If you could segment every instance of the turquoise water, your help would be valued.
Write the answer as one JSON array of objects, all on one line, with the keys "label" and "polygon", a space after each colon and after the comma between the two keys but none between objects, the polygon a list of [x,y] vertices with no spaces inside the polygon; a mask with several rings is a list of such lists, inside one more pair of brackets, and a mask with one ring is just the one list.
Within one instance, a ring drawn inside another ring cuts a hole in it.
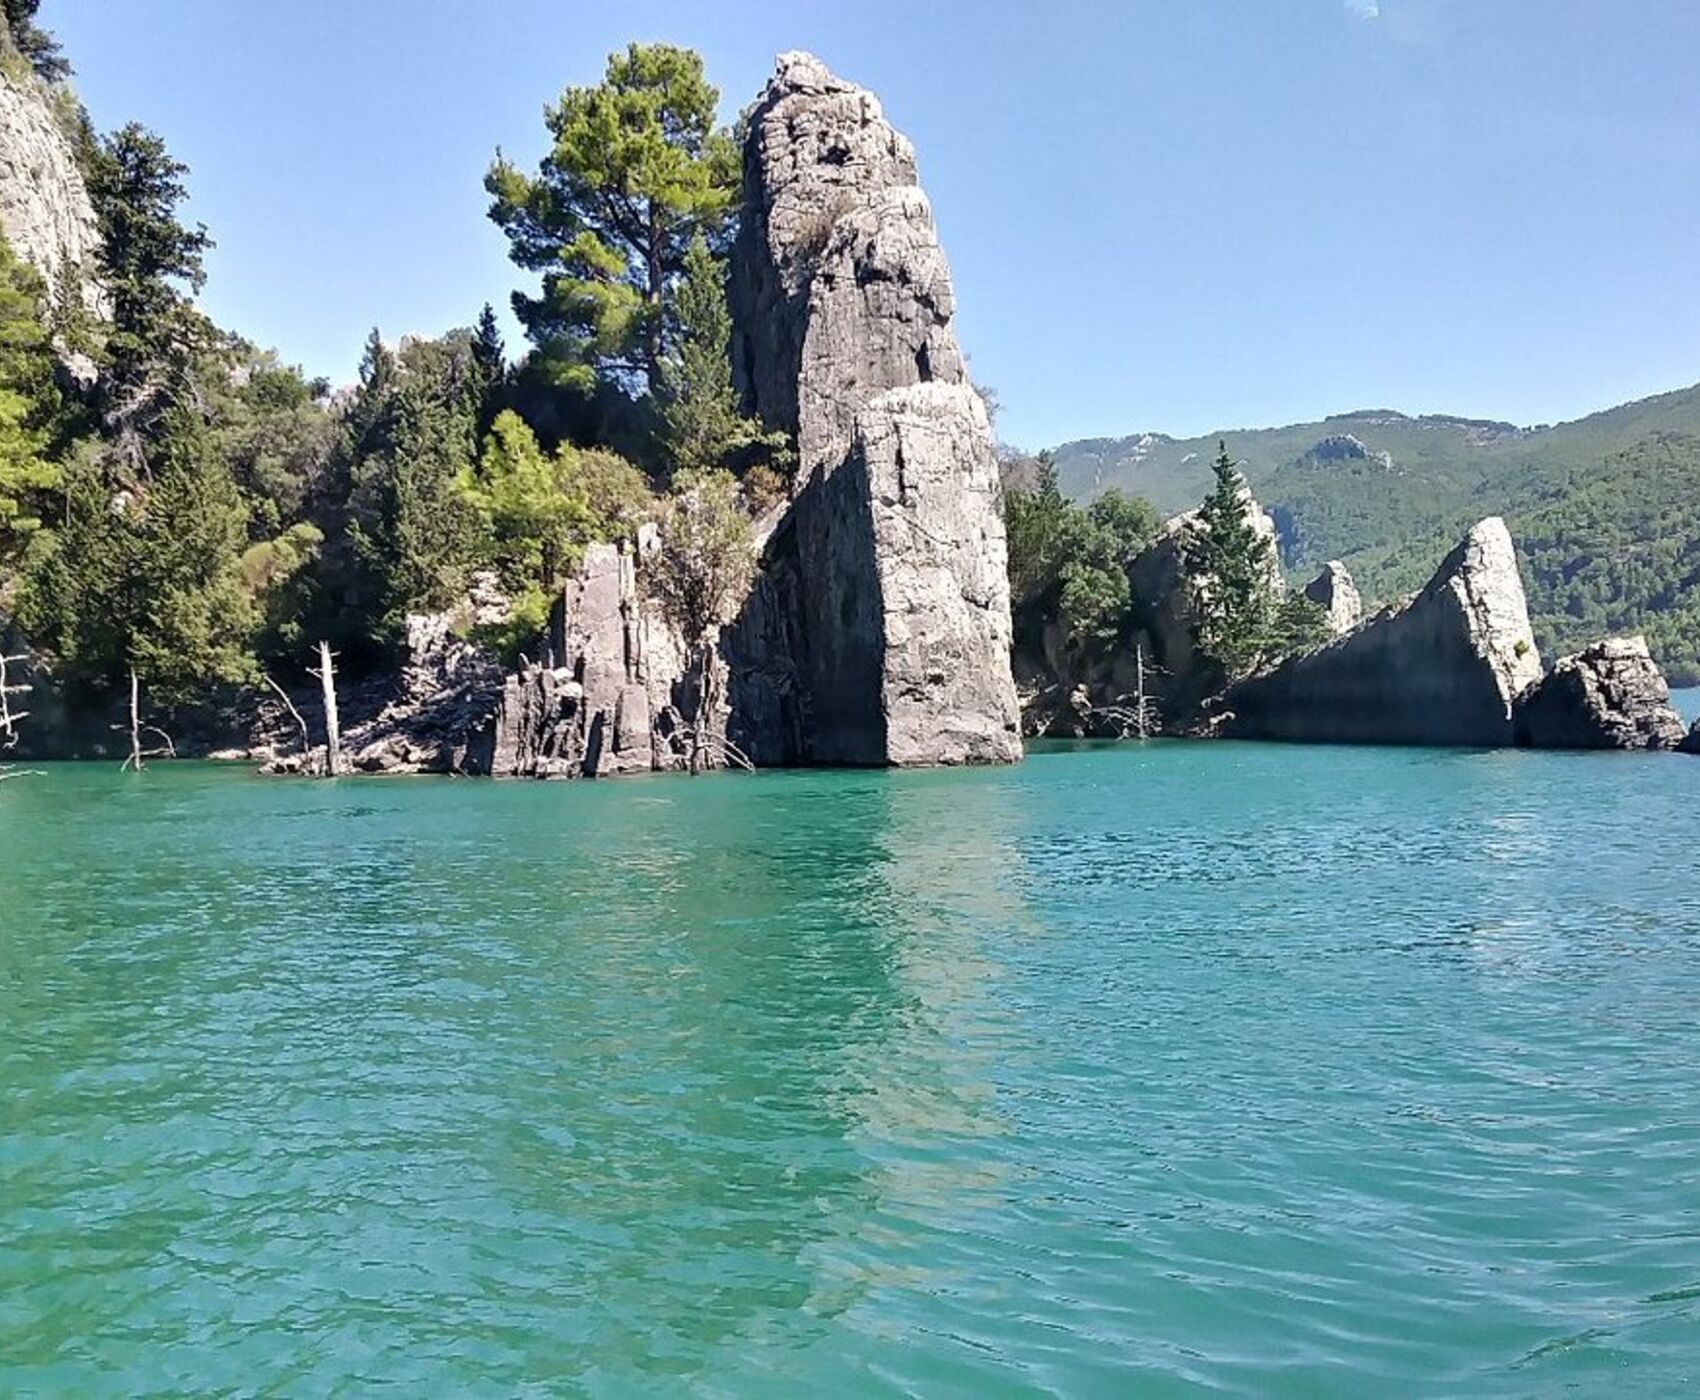
[{"label": "turquoise water", "polygon": [[124,779],[107,767],[60,767],[0,791],[0,1392],[57,1395],[335,1394],[468,1395],[1689,1395],[1700,1374],[1700,759],[1158,744],[1046,752],[1011,772],[802,774],[553,785],[407,780],[311,784],[187,764]]}]

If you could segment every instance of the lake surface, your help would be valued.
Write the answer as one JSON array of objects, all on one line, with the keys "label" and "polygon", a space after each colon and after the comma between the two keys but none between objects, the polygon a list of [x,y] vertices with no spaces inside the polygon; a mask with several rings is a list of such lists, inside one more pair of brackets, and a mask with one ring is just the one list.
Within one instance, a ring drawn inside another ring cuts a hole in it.
[{"label": "lake surface", "polygon": [[1010,772],[789,774],[552,785],[423,780],[296,782],[205,766],[61,767],[0,789],[0,1393],[60,1395],[339,1394],[464,1395],[1692,1395],[1700,1372],[1700,759],[1160,744],[1047,751]]}]

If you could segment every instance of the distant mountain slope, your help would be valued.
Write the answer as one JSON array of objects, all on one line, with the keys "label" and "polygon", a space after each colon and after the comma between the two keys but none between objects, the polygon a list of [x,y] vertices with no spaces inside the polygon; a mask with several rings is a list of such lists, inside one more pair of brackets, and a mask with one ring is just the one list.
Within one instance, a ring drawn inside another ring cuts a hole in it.
[{"label": "distant mountain slope", "polygon": [[1613,408],[1574,422],[1536,429],[1444,416],[1409,417],[1389,410],[1370,410],[1274,429],[1237,431],[1184,440],[1152,435],[1068,443],[1054,451],[1063,490],[1082,500],[1112,486],[1146,496],[1166,512],[1188,508],[1203,495],[1217,437],[1224,438],[1279,527],[1285,563],[1301,575],[1331,558],[1345,559],[1368,597],[1390,597],[1419,585],[1435,561],[1469,524],[1487,514],[1505,514],[1530,566],[1531,605],[1542,646],[1563,649],[1607,630],[1646,630],[1673,675],[1700,679],[1700,385]]},{"label": "distant mountain slope", "polygon": [[1233,429],[1182,440],[1150,433],[1119,439],[1091,439],[1066,443],[1053,450],[1062,489],[1073,498],[1085,500],[1112,486],[1145,497],[1167,513],[1195,505],[1208,489],[1217,440],[1226,440],[1254,486],[1264,477],[1305,457],[1328,439],[1348,436],[1360,443],[1368,454],[1387,453],[1397,469],[1409,472],[1452,471],[1490,445],[1528,436],[1514,425],[1438,416],[1413,418],[1392,410],[1363,410],[1313,422],[1268,429]]}]

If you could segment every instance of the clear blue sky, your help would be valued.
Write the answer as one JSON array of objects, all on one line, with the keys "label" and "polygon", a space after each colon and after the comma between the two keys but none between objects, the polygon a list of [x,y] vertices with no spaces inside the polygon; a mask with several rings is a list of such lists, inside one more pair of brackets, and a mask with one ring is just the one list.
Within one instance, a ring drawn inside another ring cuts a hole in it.
[{"label": "clear blue sky", "polygon": [[1033,447],[1080,436],[1262,425],[1372,405],[1549,422],[1700,379],[1700,5],[1688,0],[798,0],[622,0],[45,0],[41,19],[65,41],[96,124],[145,121],[193,168],[194,210],[219,240],[204,304],[217,319],[336,381],[350,378],[367,330],[439,332],[505,300],[519,277],[485,211],[480,179],[497,145],[529,164],[543,152],[542,105],[565,85],[596,81],[609,50],[631,39],[678,41],[704,51],[729,119],[758,92],[777,50],[806,47],[880,94],[892,119],[914,139],[957,281],[961,334],[977,379],[1000,390],[1005,438]]}]

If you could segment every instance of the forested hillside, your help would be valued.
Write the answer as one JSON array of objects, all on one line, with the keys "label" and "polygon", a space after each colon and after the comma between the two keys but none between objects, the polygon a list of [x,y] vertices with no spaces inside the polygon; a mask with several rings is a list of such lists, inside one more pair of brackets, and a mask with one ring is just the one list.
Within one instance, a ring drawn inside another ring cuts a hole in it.
[{"label": "forested hillside", "polygon": [[[1303,576],[1333,557],[1347,562],[1368,598],[1387,598],[1420,585],[1437,560],[1473,521],[1492,513],[1506,516],[1525,559],[1532,613],[1541,645],[1554,653],[1604,631],[1646,631],[1674,679],[1700,680],[1700,600],[1695,573],[1700,552],[1700,515],[1693,506],[1700,483],[1700,386],[1618,407],[1571,423],[1526,430],[1502,423],[1368,411],[1285,428],[1225,433],[1259,499],[1277,520],[1286,566]],[[1215,435],[1185,441],[1148,436],[1068,443],[1054,451],[1060,483],[1077,500],[1111,487],[1144,495],[1166,511],[1186,509],[1202,496]]]},{"label": "forested hillside", "polygon": [[487,641],[510,654],[540,642],[548,607],[590,542],[622,540],[681,501],[734,514],[713,537],[735,551],[749,514],[785,490],[786,444],[740,413],[730,371],[725,254],[735,230],[739,170],[699,55],[662,44],[612,54],[603,83],[567,90],[548,111],[535,175],[497,155],[481,192],[520,269],[543,273],[538,293],[514,296],[532,344],[516,359],[503,344],[489,307],[437,337],[391,341],[373,330],[356,384],[335,392],[207,318],[196,305],[211,236],[181,216],[189,174],[160,136],[134,124],[100,135],[68,87],[69,66],[29,0],[6,0],[0,59],[6,109],[57,157],[56,206],[89,211],[92,296],[49,286],[41,271],[51,243],[0,238],[0,631],[19,633],[77,701],[95,709],[138,690],[155,714],[302,676],[311,643],[329,642],[352,674],[393,664],[407,615],[464,603],[475,572],[493,580],[507,615],[484,623]]}]

